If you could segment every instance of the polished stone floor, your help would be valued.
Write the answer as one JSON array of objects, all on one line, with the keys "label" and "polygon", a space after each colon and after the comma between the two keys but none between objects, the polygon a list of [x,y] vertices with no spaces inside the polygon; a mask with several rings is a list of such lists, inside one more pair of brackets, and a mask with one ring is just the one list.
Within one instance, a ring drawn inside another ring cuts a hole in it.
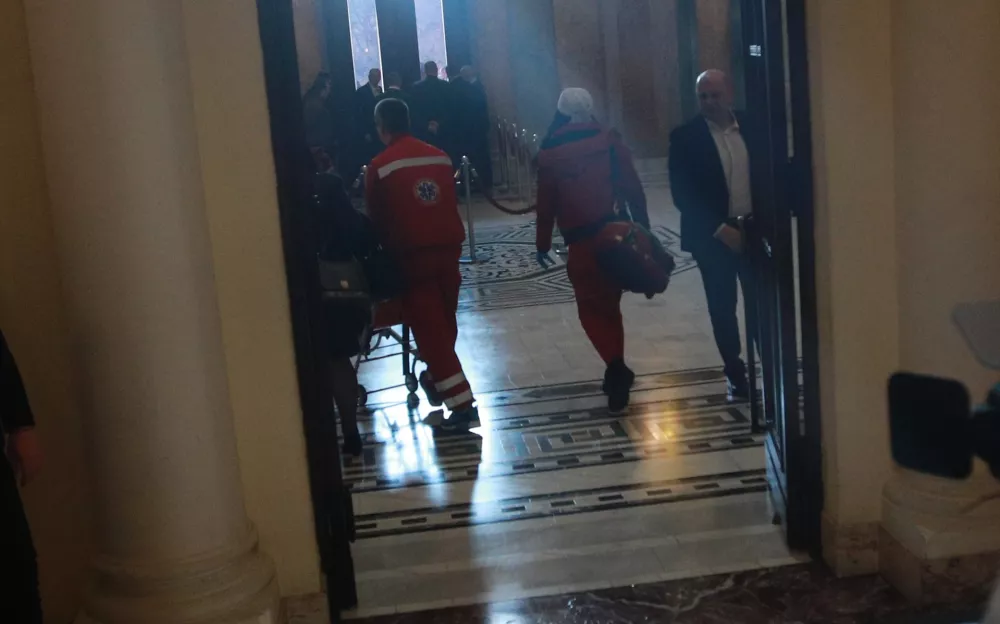
[{"label": "polished stone floor", "polygon": [[747,405],[728,404],[697,267],[679,248],[678,219],[666,189],[652,186],[649,191],[655,232],[678,261],[669,293],[652,301],[625,296],[628,362],[639,375],[631,409],[623,415],[609,416],[600,386],[604,366],[582,332],[563,264],[545,273],[534,265],[534,231],[529,217],[508,217],[477,204],[477,252],[490,261],[465,267],[458,350],[478,399],[484,427],[467,435],[442,437],[424,423],[430,406],[407,407],[398,343],[383,344],[361,367],[361,379],[370,392],[368,408],[360,415],[365,445],[362,457],[345,459],[344,478],[353,486],[357,541],[353,548],[360,605],[351,618],[413,612],[464,604],[484,604],[795,564],[805,559],[786,549],[766,492],[762,438],[751,433]]},{"label": "polished stone floor", "polygon": [[459,607],[428,612],[385,616],[365,620],[373,624],[441,624],[462,623],[509,624],[630,624],[645,622],[676,624],[964,624],[980,621],[982,606],[977,604],[957,605],[944,608],[925,608],[909,603],[877,577],[835,579],[820,565],[804,564],[774,569],[726,574],[538,598]]}]

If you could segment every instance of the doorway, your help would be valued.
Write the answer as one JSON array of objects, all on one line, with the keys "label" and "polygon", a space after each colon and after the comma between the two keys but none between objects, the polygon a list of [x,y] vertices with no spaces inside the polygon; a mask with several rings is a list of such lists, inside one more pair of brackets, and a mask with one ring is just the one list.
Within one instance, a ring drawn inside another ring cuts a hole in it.
[{"label": "doorway", "polygon": [[[580,328],[563,256],[554,270],[542,271],[535,266],[533,217],[501,215],[485,200],[473,200],[470,211],[480,252],[490,261],[464,266],[458,351],[478,396],[484,427],[470,436],[440,437],[422,422],[431,410],[418,392],[415,405],[400,366],[401,346],[393,341],[373,346],[359,371],[370,396],[360,415],[365,445],[360,457],[342,457],[317,336],[324,331],[314,258],[305,251],[310,230],[311,167],[304,134],[293,2],[258,1],[296,342],[317,528],[332,615],[358,605],[358,615],[509,599],[792,563],[818,552],[819,462],[808,97],[803,0],[746,0],[730,3],[732,69],[742,68],[748,114],[767,132],[767,158],[753,171],[767,202],[756,207],[748,239],[759,295],[750,302],[741,335],[759,348],[747,350],[759,395],[746,403],[727,401],[726,381],[712,335],[697,263],[680,248],[680,216],[673,204],[661,141],[647,141],[636,167],[644,182],[655,233],[678,264],[668,295],[649,301],[633,296],[624,303],[629,364],[639,374],[630,412],[610,416],[601,388],[602,365]],[[646,0],[625,1],[624,22],[594,0],[604,50],[637,55],[637,41],[621,42],[604,28],[673,19],[678,61],[699,66],[697,50],[682,53],[681,37],[700,27],[697,2],[681,0],[673,18]],[[498,198],[508,206],[531,198],[521,161],[542,127],[527,128],[498,113],[494,143]],[[358,57],[350,38],[328,36],[352,24],[348,0],[322,3],[326,67],[345,94],[357,87]],[[395,35],[378,41],[380,63],[410,51],[400,65],[416,63],[406,27],[418,9],[411,0],[404,13],[392,13],[393,2],[374,3],[376,23]],[[580,80],[595,80],[610,122],[640,105],[620,90],[633,78],[608,66],[576,68]],[[531,2],[536,52],[570,50],[556,2]],[[474,60],[476,3],[457,3],[465,6],[466,28],[453,12],[443,14],[447,55],[464,39],[466,63]],[[652,107],[668,85],[678,93],[674,118],[663,118],[643,107],[643,128],[679,122],[687,67],[642,92]],[[554,58],[533,67],[533,73],[561,71]],[[497,106],[527,89],[512,82],[509,95],[496,95]],[[524,63],[519,50],[510,50],[509,68]],[[343,118],[351,113],[344,99],[332,107]]]}]

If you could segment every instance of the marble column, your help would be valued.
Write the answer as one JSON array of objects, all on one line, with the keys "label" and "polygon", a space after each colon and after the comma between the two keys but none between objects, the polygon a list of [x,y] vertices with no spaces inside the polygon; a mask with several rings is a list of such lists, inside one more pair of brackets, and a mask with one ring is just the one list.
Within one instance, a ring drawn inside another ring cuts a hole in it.
[{"label": "marble column", "polygon": [[78,621],[90,624],[177,623],[266,623],[280,620],[277,587],[272,562],[258,551],[256,533],[245,512],[228,389],[196,131],[181,0],[26,0],[27,19],[57,250],[84,394],[82,400],[94,474],[100,554],[95,563],[95,582]]},{"label": "marble column", "polygon": [[[893,5],[893,62],[896,147],[896,183],[900,369],[959,379],[968,386],[975,402],[981,400],[997,375],[978,364],[949,318],[955,304],[994,298],[1000,293],[1000,214],[997,208],[1000,186],[996,168],[1000,158],[1000,121],[995,110],[1000,88],[994,77],[1000,69],[1000,5],[993,0],[967,0],[944,8],[935,0],[894,0]],[[971,480],[954,482],[899,470],[884,488],[880,564],[883,574],[909,597],[930,602],[953,599],[957,592],[986,590],[1000,569],[1000,486],[980,464]]]}]

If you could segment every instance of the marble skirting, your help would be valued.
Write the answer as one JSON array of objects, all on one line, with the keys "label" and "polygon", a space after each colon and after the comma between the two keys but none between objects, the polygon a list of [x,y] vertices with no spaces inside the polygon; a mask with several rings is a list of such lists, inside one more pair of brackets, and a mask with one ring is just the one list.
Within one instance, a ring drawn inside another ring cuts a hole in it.
[{"label": "marble skirting", "polygon": [[497,604],[461,607],[438,611],[385,616],[361,621],[373,624],[442,624],[479,622],[493,624],[582,624],[651,622],[703,624],[819,624],[956,624],[977,622],[982,609],[980,604],[956,604],[934,609],[911,603],[876,576],[837,579],[822,565],[806,564],[775,569],[707,577]]}]

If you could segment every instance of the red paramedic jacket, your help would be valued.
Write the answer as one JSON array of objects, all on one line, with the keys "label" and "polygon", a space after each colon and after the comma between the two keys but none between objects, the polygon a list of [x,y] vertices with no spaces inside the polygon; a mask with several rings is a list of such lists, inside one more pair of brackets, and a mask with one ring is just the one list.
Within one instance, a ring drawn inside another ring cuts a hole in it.
[{"label": "red paramedic jacket", "polygon": [[368,212],[386,249],[402,257],[425,251],[452,249],[460,249],[465,239],[465,229],[459,213],[452,161],[444,152],[409,135],[397,137],[370,165],[366,178],[366,195]]},{"label": "red paramedic jacket", "polygon": [[[564,126],[544,142],[538,156],[537,251],[546,252],[551,250],[553,227],[556,221],[567,244],[572,244],[597,234],[604,224],[616,219],[616,199],[628,200],[634,220],[648,229],[649,223],[644,190],[634,166],[630,150],[625,146],[617,132],[605,130],[597,123],[577,123]],[[617,170],[617,187],[612,181],[612,158],[615,162]]]}]

